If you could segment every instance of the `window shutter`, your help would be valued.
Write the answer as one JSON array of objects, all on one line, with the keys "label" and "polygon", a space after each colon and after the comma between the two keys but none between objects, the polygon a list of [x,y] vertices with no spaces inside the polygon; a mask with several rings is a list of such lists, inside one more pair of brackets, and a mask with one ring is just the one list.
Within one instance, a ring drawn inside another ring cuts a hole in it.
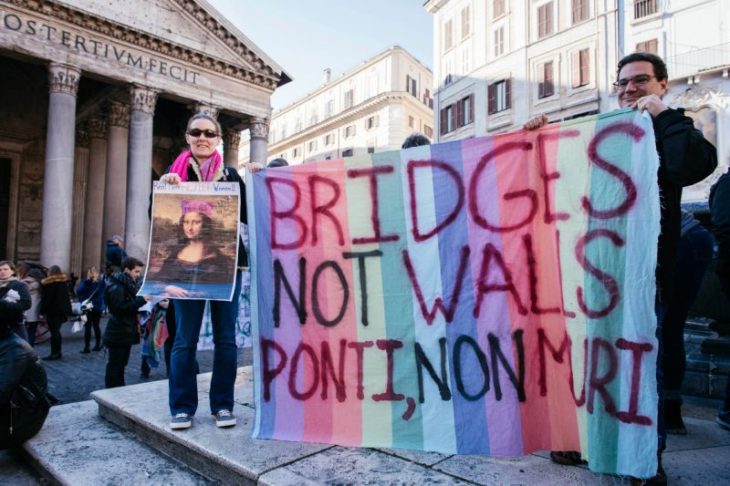
[{"label": "window shutter", "polygon": [[456,127],[460,127],[464,126],[464,119],[463,100],[459,100],[456,104]]},{"label": "window shutter", "polygon": [[584,49],[579,52],[580,62],[580,71],[581,85],[586,85],[590,83],[589,77],[590,73],[589,64],[589,49]]},{"label": "window shutter", "polygon": [[[451,125],[452,129],[456,128],[458,126],[457,123],[458,122],[457,115],[457,109],[453,108],[453,104],[452,106],[451,115]],[[457,102],[457,108],[458,106],[459,102],[458,104]]]},{"label": "window shutter", "polygon": [[545,64],[543,64],[538,66],[538,99],[545,97]]},{"label": "window shutter", "polygon": [[572,87],[576,87],[580,86],[580,56],[579,51],[571,53],[571,61],[572,83]]},{"label": "window shutter", "polygon": [[446,133],[447,125],[447,112],[445,108],[440,110],[440,116],[439,131],[441,135],[445,134]]},{"label": "window shutter", "polygon": [[470,123],[474,121],[474,96],[473,94],[469,96],[469,111],[468,118]]},{"label": "window shutter", "polygon": [[506,81],[505,79],[505,109],[510,109],[511,107],[511,79],[507,79]]},{"label": "window shutter", "polygon": [[554,89],[553,70],[553,62],[551,61],[545,64],[545,96],[551,96],[555,93]]},{"label": "window shutter", "polygon": [[490,84],[488,87],[488,114],[494,113],[496,108],[496,89],[494,84]]}]

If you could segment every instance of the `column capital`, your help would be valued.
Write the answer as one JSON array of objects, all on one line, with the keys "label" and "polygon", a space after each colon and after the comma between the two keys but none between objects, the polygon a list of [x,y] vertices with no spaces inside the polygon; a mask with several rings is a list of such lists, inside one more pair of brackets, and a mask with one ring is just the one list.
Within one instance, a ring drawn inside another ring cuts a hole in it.
[{"label": "column capital", "polygon": [[250,120],[250,135],[251,139],[256,139],[256,138],[268,140],[269,130],[269,118],[253,117]]},{"label": "column capital", "polygon": [[215,119],[218,119],[219,107],[206,103],[199,102],[188,106],[195,114],[202,113],[206,114],[210,116]]},{"label": "column capital", "polygon": [[241,131],[233,128],[225,128],[223,131],[223,142],[226,147],[238,147],[240,143]]},{"label": "column capital", "polygon": [[49,66],[49,91],[52,93],[65,93],[74,96],[76,96],[81,75],[80,69],[74,66],[62,63],[52,62]]},{"label": "column capital", "polygon": [[134,111],[141,111],[150,114],[154,114],[158,90],[157,90],[140,85],[133,85],[129,88],[131,99],[131,109]]},{"label": "column capital", "polygon": [[103,117],[101,115],[97,114],[88,119],[88,130],[90,138],[99,138],[104,139],[107,135],[107,120]]},{"label": "column capital", "polygon": [[88,123],[82,123],[77,126],[76,130],[75,139],[77,147],[85,148],[89,148],[90,142],[90,135],[88,127]]},{"label": "column capital", "polygon": [[108,114],[109,115],[108,122],[109,126],[115,126],[127,128],[129,127],[130,113],[129,105],[118,101],[110,100]]}]

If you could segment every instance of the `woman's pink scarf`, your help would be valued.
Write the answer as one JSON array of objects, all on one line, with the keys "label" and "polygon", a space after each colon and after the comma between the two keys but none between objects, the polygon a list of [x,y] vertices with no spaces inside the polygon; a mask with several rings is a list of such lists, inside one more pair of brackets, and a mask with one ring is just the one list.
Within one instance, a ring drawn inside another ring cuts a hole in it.
[{"label": "woman's pink scarf", "polygon": [[[222,158],[219,152],[216,150],[211,156],[200,164],[199,168],[201,176],[204,180],[200,182],[208,182],[212,181],[222,163]],[[176,158],[171,167],[170,173],[175,173],[179,175],[182,182],[187,182],[188,169],[189,165],[189,160],[192,156],[191,150],[185,150]]]}]

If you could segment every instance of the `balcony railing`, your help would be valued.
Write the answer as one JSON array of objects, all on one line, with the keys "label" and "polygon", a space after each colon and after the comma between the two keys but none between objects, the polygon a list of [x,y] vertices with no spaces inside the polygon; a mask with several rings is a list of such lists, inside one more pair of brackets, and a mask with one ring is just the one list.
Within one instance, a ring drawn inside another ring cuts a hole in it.
[{"label": "balcony railing", "polygon": [[638,19],[657,13],[658,9],[656,0],[636,0],[634,3],[634,19]]},{"label": "balcony railing", "polygon": [[730,66],[730,43],[727,43],[690,51],[674,56],[668,58],[667,63],[670,79],[674,79],[698,74],[699,73],[724,66]]}]

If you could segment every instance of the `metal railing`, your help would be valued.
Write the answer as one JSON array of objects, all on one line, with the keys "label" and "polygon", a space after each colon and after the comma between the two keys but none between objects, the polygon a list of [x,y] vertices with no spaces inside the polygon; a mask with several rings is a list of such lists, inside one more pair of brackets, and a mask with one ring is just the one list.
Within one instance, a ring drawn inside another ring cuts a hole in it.
[{"label": "metal railing", "polygon": [[730,43],[726,43],[704,48],[693,50],[667,58],[666,62],[670,77],[672,79],[693,75],[715,68],[723,66],[730,66]]}]

